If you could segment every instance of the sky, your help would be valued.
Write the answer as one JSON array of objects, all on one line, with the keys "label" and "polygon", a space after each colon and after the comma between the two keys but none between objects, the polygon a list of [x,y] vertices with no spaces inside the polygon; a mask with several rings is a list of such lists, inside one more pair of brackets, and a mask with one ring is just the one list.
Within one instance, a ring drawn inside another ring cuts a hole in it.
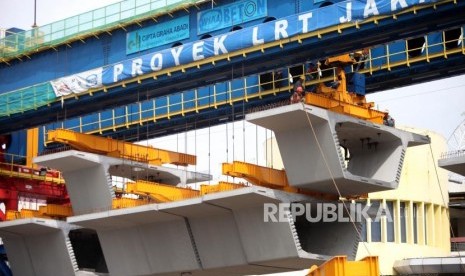
[{"label": "sky", "polygon": [[[398,125],[428,129],[438,133],[448,139],[459,125],[465,120],[465,75],[442,80],[374,93],[367,96],[367,100],[375,102],[376,107],[380,110],[388,109]],[[198,161],[203,164],[194,169],[203,172],[210,172],[216,175],[220,172],[221,161],[243,160],[265,166],[265,152],[263,144],[265,140],[272,136],[271,132],[259,127],[240,121],[235,123],[197,131],[162,138],[157,141],[157,147],[164,148],[164,145],[171,147],[175,146],[180,151],[194,154],[201,151],[205,151],[218,153],[218,159],[213,160],[200,157]],[[37,0],[37,24],[40,26],[119,1],[111,0]],[[29,30],[34,22],[34,0],[24,0],[18,1],[0,0],[0,28],[8,28],[15,27]],[[242,143],[248,145],[247,147],[234,147],[235,143],[234,139],[241,141],[258,140],[258,144]],[[288,273],[279,275],[305,275],[301,273]],[[218,143],[217,139],[229,142]]]}]

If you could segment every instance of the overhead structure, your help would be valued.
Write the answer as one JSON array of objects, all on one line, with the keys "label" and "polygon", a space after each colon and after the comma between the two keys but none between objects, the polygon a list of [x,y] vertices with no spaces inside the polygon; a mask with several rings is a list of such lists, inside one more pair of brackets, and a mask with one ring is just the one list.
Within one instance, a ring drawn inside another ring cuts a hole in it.
[{"label": "overhead structure", "polygon": [[196,164],[196,157],[192,155],[154,148],[108,138],[85,134],[63,129],[59,129],[48,132],[48,142],[58,142],[70,145],[73,148],[78,150],[110,156],[127,159],[140,162],[146,162],[155,165],[161,165],[167,163],[184,166]]}]

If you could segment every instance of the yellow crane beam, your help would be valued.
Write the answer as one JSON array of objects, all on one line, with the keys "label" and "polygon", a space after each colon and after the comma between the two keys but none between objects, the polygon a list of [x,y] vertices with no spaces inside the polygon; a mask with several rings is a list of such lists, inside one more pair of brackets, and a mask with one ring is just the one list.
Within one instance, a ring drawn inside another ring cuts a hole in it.
[{"label": "yellow crane beam", "polygon": [[200,187],[200,194],[203,195],[220,192],[233,190],[242,188],[247,187],[247,186],[243,184],[239,184],[221,181],[217,184],[213,185],[208,185],[202,184]]},{"label": "yellow crane beam", "polygon": [[28,209],[24,208],[19,211],[7,210],[6,216],[6,220],[11,220],[29,218],[48,218],[63,219],[73,215],[72,207],[68,205],[47,204],[47,205],[40,206],[38,210]]},{"label": "yellow crane beam", "polygon": [[149,196],[158,202],[169,202],[173,201],[186,199],[200,196],[200,191],[188,188],[184,188],[152,182],[140,180],[133,183],[126,183],[126,192],[135,194],[140,195],[145,195]]},{"label": "yellow crane beam", "polygon": [[112,209],[117,209],[134,207],[148,204],[150,203],[148,200],[144,199],[123,198],[122,198],[116,198],[112,200]]},{"label": "yellow crane beam", "polygon": [[303,194],[328,200],[338,200],[338,196],[326,194],[318,192],[293,187],[289,185],[285,170],[279,170],[271,168],[248,163],[239,161],[233,161],[233,163],[222,163],[222,173],[225,175],[242,178],[255,185],[295,193]]},{"label": "yellow crane beam", "polygon": [[145,162],[156,165],[160,165],[166,163],[184,166],[196,164],[196,156],[192,155],[144,146],[122,141],[120,141],[109,138],[80,133],[69,130],[61,129],[57,129],[48,132],[47,142],[57,142],[67,144],[78,150],[122,158],[126,158],[134,161]]},{"label": "yellow crane beam", "polygon": [[273,188],[283,188],[289,186],[286,173],[284,170],[279,170],[239,161],[233,161],[233,163],[222,163],[222,174],[242,178],[254,184],[259,186],[263,186]]}]

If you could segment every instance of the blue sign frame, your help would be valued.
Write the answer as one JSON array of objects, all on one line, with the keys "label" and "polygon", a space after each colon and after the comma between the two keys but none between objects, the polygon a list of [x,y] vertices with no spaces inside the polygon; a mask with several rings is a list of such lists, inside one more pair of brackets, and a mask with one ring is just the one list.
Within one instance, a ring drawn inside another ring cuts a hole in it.
[{"label": "blue sign frame", "polygon": [[197,34],[204,34],[209,32],[226,28],[239,24],[267,16],[267,0],[243,0],[238,2],[218,7],[213,9],[202,11],[197,14]]},{"label": "blue sign frame", "polygon": [[160,23],[155,25],[127,33],[126,48],[126,54],[130,54],[145,50],[189,38],[190,36],[190,31],[189,16],[184,16],[169,21]]}]

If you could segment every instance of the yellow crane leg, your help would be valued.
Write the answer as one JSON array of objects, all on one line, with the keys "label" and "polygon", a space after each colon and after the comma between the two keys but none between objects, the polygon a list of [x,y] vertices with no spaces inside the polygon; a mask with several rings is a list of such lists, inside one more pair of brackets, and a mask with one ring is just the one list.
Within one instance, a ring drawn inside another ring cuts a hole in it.
[{"label": "yellow crane leg", "polygon": [[196,156],[187,154],[154,148],[122,141],[120,141],[109,138],[80,133],[63,129],[57,129],[48,132],[47,142],[57,142],[67,144],[78,150],[94,153],[130,159],[131,160],[150,163],[150,164],[159,165],[167,163],[177,165],[187,166],[188,165],[196,165]]},{"label": "yellow crane leg", "polygon": [[380,276],[378,257],[376,256],[370,256],[366,257],[359,261],[347,261],[347,256],[335,256],[335,257],[326,262],[319,267],[315,266],[311,267],[307,276],[324,276],[328,275],[335,276]]},{"label": "yellow crane leg", "polygon": [[26,144],[27,142],[26,149],[26,166],[31,168],[35,168],[37,167],[32,161],[34,157],[38,156],[38,152],[39,142],[38,143],[39,135],[39,129],[37,128],[27,129],[27,135]]},{"label": "yellow crane leg", "polygon": [[147,195],[159,202],[167,202],[186,199],[200,196],[200,191],[196,190],[167,185],[146,181],[139,180],[133,183],[126,183],[126,192],[135,194],[140,195]]}]

